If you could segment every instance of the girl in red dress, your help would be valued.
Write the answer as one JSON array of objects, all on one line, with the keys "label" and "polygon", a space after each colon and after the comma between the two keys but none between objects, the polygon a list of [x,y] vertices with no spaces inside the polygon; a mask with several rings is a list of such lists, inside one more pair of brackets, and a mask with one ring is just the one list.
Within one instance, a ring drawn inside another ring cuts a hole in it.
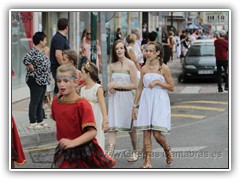
[{"label": "girl in red dress", "polygon": [[54,159],[52,167],[57,168],[109,168],[113,167],[116,163],[116,161],[104,154],[95,137],[97,133],[96,126],[93,113],[92,108],[90,104],[86,99],[82,98],[76,93],[75,89],[77,85],[77,78],[76,69],[74,66],[67,64],[60,66],[57,70],[57,84],[61,95],[55,97],[52,103],[52,117],[56,122],[56,131],[57,139],[59,143],[55,151]]}]

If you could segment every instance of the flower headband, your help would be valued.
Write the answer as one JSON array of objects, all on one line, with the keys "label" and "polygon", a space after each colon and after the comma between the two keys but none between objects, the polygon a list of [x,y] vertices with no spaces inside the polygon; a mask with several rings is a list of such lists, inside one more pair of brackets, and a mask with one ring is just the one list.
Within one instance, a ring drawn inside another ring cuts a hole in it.
[{"label": "flower headband", "polygon": [[78,79],[76,77],[72,76],[56,76],[56,79],[67,78],[76,80],[74,79]]},{"label": "flower headband", "polygon": [[84,67],[87,71],[92,72],[94,71],[92,69],[91,66],[89,59],[85,64],[83,64]]}]

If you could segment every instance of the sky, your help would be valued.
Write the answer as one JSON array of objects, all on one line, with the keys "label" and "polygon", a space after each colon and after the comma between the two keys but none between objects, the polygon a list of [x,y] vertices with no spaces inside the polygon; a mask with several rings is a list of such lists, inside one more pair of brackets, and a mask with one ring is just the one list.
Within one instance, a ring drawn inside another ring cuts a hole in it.
[{"label": "sky", "polygon": [[235,0],[203,0],[199,1],[183,0],[170,0],[156,3],[156,0],[139,1],[113,0],[90,0],[76,3],[76,1],[70,0],[65,1],[61,0],[55,1],[44,0],[38,1],[20,1],[8,0],[5,2],[1,2],[1,17],[1,29],[0,33],[2,58],[1,62],[0,71],[3,82],[0,89],[2,97],[0,112],[1,117],[3,123],[1,127],[0,153],[1,161],[0,165],[1,177],[9,179],[34,179],[34,180],[46,178],[57,179],[61,180],[70,177],[72,179],[87,178],[110,179],[115,178],[115,172],[97,172],[93,173],[75,172],[46,172],[10,172],[8,169],[8,147],[8,116],[9,118],[8,110],[11,105],[9,101],[9,94],[11,91],[9,84],[9,62],[10,58],[9,51],[9,9],[68,9],[77,8],[96,9],[100,8],[105,9],[168,9],[231,9],[231,26],[229,31],[231,32],[231,67],[229,68],[231,72],[231,92],[229,91],[231,99],[229,109],[231,125],[232,125],[231,142],[232,161],[231,165],[232,169],[230,172],[146,172],[148,173],[140,172],[117,172],[121,178],[131,177],[130,178],[138,179],[153,178],[161,178],[173,179],[177,178],[192,179],[201,179],[205,178],[210,179],[236,179],[240,174],[238,162],[240,162],[239,155],[239,144],[238,137],[240,137],[239,130],[239,113],[237,113],[237,102],[239,102],[239,96],[237,92],[239,88],[239,75],[240,71],[238,70],[240,58],[239,57],[238,42],[240,39],[238,30],[240,29],[239,25],[240,7],[239,2]]}]

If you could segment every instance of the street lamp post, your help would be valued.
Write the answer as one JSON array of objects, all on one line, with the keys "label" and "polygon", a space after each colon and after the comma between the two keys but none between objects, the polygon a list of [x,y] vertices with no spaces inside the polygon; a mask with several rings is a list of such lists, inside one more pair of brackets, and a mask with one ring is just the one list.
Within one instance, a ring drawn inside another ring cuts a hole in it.
[{"label": "street lamp post", "polygon": [[[108,77],[107,66],[107,43],[106,26],[106,16],[110,14],[108,14],[104,12],[100,12],[100,26],[101,42],[101,52],[104,52],[101,54],[102,58],[102,85],[105,92],[107,92]],[[105,98],[106,106],[108,106],[108,99],[106,95]]]},{"label": "street lamp post", "polygon": [[170,28],[172,32],[174,30],[173,25],[173,12],[171,12],[171,28]]},{"label": "street lamp post", "polygon": [[159,33],[158,40],[161,44],[162,42],[162,13],[160,10],[158,14],[159,18],[159,23],[158,27],[159,27],[158,31]]},{"label": "street lamp post", "polygon": [[95,64],[96,64],[97,56],[97,12],[91,12],[91,62]]}]

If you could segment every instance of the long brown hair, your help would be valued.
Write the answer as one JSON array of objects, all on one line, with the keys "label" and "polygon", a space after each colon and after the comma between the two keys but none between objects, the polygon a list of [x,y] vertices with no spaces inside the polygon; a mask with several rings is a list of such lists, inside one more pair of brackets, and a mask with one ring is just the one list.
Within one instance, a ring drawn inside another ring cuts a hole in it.
[{"label": "long brown hair", "polygon": [[116,51],[116,47],[118,43],[123,43],[125,51],[125,57],[129,59],[130,59],[130,57],[128,53],[127,49],[123,41],[124,40],[118,39],[120,40],[116,40],[113,44],[112,51],[112,63],[114,63],[118,61],[118,57]]}]

